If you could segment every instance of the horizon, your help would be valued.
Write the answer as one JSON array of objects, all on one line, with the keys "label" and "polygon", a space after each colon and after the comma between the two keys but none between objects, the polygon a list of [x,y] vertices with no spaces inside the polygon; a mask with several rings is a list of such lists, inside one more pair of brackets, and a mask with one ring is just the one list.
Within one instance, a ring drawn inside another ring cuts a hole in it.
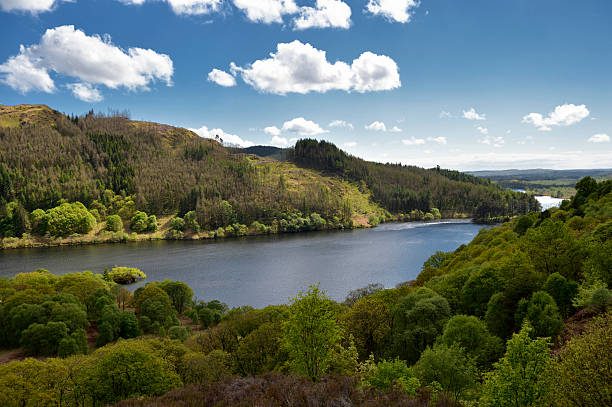
[{"label": "horizon", "polygon": [[289,147],[299,138],[325,139],[352,155],[370,161],[399,163],[427,168],[438,166],[463,171],[606,169],[612,167],[611,127],[612,95],[612,53],[606,40],[612,36],[612,27],[608,24],[612,3],[600,0],[577,5],[570,0],[533,2],[521,0],[499,5],[477,0],[462,4],[406,0],[385,3],[378,0],[270,0],[266,9],[251,0],[152,0],[74,1],[51,0],[37,4],[0,0],[0,32],[5,40],[0,46],[0,101],[4,104],[43,104],[72,115],[94,110],[103,112],[113,107],[130,111],[133,120],[152,121],[190,129],[202,137],[219,136],[238,146],[265,145]]}]

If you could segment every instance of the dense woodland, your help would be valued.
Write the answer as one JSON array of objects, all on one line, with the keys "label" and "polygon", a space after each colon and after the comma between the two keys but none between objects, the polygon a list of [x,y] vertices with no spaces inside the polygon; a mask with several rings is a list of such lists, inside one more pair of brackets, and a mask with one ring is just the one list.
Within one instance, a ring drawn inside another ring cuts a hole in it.
[{"label": "dense woodland", "polygon": [[[159,124],[134,121],[119,113],[67,116],[43,106],[22,105],[13,107],[0,107],[0,237],[22,238],[23,234],[56,237],[117,228],[108,226],[108,216],[119,215],[124,225],[117,232],[153,233],[158,230],[157,217],[176,216],[181,220],[189,213],[198,226],[194,228],[174,226],[168,236],[179,237],[186,231],[196,235],[201,231],[210,238],[222,227],[226,235],[247,234],[235,230],[290,231],[352,227],[354,219],[371,226],[396,216],[400,219],[425,219],[438,216],[471,216],[482,219],[519,215],[537,208],[537,202],[527,195],[503,190],[487,181],[453,171],[371,163],[349,156],[329,143],[304,140],[298,142],[294,150],[269,150],[263,147],[249,151],[274,156],[281,160],[267,159],[224,147],[217,140],[201,138],[187,130]],[[138,211],[156,217],[149,227],[130,228]],[[79,212],[78,204],[87,209],[95,219],[94,223],[87,214],[78,215],[80,225],[62,226],[75,220],[71,213]],[[52,216],[61,227],[55,233],[47,225]]]},{"label": "dense woodland", "polygon": [[426,261],[417,279],[387,290],[376,283],[350,293],[342,304],[331,300],[317,285],[301,292],[287,304],[257,309],[242,307],[229,310],[224,304],[213,299],[194,301],[192,289],[178,281],[150,282],[132,293],[117,283],[144,277],[137,269],[117,268],[98,275],[87,272],[56,276],[45,270],[19,274],[11,279],[0,279],[0,345],[10,350],[20,346],[18,355],[47,356],[45,360],[29,358],[0,365],[0,404],[8,406],[94,406],[118,403],[123,406],[298,406],[435,406],[532,407],[612,406],[612,292],[612,181],[598,183],[587,176],[576,185],[577,194],[559,208],[528,214],[491,229],[483,229],[472,242],[448,253],[438,252]]},{"label": "dense woodland", "polygon": [[384,164],[369,162],[350,156],[329,142],[305,139],[297,142],[294,149],[289,152],[289,157],[298,164],[337,175],[354,182],[363,182],[372,192],[374,200],[392,213],[407,213],[415,209],[427,211],[434,207],[439,209],[445,215],[452,215],[458,213],[465,213],[477,218],[486,219],[492,217],[522,215],[539,207],[533,197],[523,194],[505,190],[485,179],[479,178],[456,171],[437,168],[429,170],[417,167],[398,164]]}]

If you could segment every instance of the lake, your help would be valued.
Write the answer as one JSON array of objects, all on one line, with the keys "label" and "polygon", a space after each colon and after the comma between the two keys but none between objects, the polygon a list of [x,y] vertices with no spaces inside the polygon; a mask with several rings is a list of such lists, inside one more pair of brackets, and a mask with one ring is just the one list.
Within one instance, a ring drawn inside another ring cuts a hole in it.
[{"label": "lake", "polygon": [[343,300],[350,290],[363,287],[370,283],[382,283],[386,288],[416,278],[424,261],[437,250],[452,251],[462,244],[470,242],[482,227],[468,221],[444,220],[440,221],[383,224],[376,228],[337,232],[316,232],[254,237],[221,241],[162,241],[99,245],[6,250],[0,252],[0,276],[10,277],[17,273],[34,271],[38,268],[45,268],[57,274],[86,270],[100,272],[115,265],[138,267],[147,274],[147,280],[128,286],[132,290],[147,282],[168,279],[185,281],[193,289],[196,297],[203,300],[219,299],[231,307],[245,305],[256,307],[284,303],[311,284],[320,282],[322,287],[334,300]]},{"label": "lake", "polygon": [[542,206],[542,210],[546,210],[555,207],[559,207],[564,199],[555,198],[550,196],[534,196],[535,198],[540,204]]}]

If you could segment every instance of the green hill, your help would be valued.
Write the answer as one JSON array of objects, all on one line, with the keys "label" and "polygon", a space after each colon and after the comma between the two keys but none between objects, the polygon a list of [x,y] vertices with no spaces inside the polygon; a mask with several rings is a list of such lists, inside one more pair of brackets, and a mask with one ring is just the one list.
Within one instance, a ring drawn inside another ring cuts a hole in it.
[{"label": "green hill", "polygon": [[[286,230],[312,229],[308,218],[313,212],[322,217],[326,227],[350,227],[354,224],[374,224],[395,214],[401,219],[422,219],[429,211],[437,215],[436,207],[445,216],[470,216],[485,218],[523,214],[537,207],[537,203],[527,195],[507,191],[484,180],[453,171],[387,164],[370,163],[348,155],[329,143],[304,140],[298,142],[295,149],[286,150],[260,146],[245,150],[226,148],[214,140],[201,138],[189,130],[150,122],[133,121],[121,114],[68,116],[41,105],[0,106],[0,236],[15,236],[32,230],[32,212],[38,209],[47,211],[64,203],[80,202],[93,213],[98,223],[104,222],[108,215],[118,214],[132,227],[134,214],[139,211],[160,216],[189,215],[206,231],[237,224],[250,226],[255,220],[270,226],[283,219],[290,224]],[[177,224],[175,229],[181,232],[188,228]]]}]

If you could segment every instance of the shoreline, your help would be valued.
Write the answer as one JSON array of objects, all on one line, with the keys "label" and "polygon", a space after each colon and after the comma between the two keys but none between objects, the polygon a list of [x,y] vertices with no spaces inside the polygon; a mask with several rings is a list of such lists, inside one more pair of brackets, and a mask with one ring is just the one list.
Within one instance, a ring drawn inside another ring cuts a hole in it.
[{"label": "shoreline", "polygon": [[[282,235],[288,235],[315,232],[336,232],[374,228],[380,225],[375,225],[357,223],[351,228],[329,228],[317,230],[279,232],[275,233],[257,233],[250,230],[243,236],[213,237],[207,231],[200,234],[187,235],[181,238],[166,237],[163,233],[143,234],[120,232],[112,232],[102,231],[94,235],[84,235],[62,238],[51,239],[43,237],[28,236],[24,238],[6,238],[0,241],[0,251],[17,249],[63,247],[80,246],[88,246],[102,244],[120,244],[153,241],[220,241],[263,236]],[[379,224],[406,223],[438,223],[446,221],[459,221],[484,225],[493,224],[480,222],[468,217],[459,216],[432,220],[414,220],[410,221],[397,219],[393,219]],[[492,223],[500,223],[496,221]]]}]

